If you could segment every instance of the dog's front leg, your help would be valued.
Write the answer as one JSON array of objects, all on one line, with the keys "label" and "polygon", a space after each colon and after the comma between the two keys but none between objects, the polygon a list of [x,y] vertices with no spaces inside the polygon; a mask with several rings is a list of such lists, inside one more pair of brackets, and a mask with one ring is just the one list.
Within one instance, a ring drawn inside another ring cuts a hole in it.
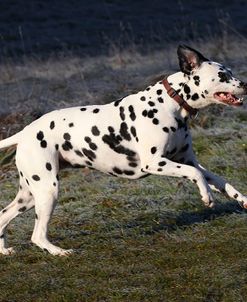
[{"label": "dog's front leg", "polygon": [[210,187],[209,186],[202,173],[199,169],[191,166],[174,162],[166,158],[159,156],[154,156],[150,162],[146,162],[144,168],[143,166],[142,171],[152,174],[170,176],[187,178],[189,179],[198,186],[202,199],[205,205],[211,207],[214,205]]},{"label": "dog's front leg", "polygon": [[214,190],[222,193],[237,201],[243,205],[243,207],[247,208],[247,197],[242,194],[238,191],[224,179],[223,178],[218,176],[207,170],[202,166],[199,164],[195,163],[201,171],[211,188]]},{"label": "dog's front leg", "polygon": [[187,156],[186,161],[187,164],[196,168],[201,171],[204,177],[212,190],[222,193],[239,202],[243,207],[247,208],[247,197],[242,194],[238,191],[223,178],[214,174],[206,169],[201,165],[198,163],[195,157],[193,152],[190,152],[189,156]]}]

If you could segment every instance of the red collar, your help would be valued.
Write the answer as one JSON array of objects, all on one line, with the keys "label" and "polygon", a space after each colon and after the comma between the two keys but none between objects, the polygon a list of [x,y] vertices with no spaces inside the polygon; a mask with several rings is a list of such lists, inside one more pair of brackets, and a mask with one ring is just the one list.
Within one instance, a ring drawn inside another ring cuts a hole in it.
[{"label": "red collar", "polygon": [[198,109],[191,107],[176,91],[176,90],[171,87],[166,77],[162,82],[167,91],[167,94],[173,99],[190,114],[191,117],[196,117],[198,113]]}]

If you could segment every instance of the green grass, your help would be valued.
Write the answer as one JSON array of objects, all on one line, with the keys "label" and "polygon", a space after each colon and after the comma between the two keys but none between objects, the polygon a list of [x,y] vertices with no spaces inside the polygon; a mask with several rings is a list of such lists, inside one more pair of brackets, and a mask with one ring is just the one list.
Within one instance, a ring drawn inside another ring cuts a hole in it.
[{"label": "green grass", "polygon": [[[97,172],[84,173],[80,170],[62,170],[61,175],[61,196],[50,226],[51,241],[65,248],[73,248],[77,251],[73,256],[63,258],[50,256],[29,243],[34,221],[34,213],[30,212],[15,220],[8,229],[10,244],[17,247],[17,254],[9,257],[0,256],[0,301],[190,301],[247,301],[247,214],[235,203],[216,193],[217,205],[215,209],[205,209],[202,203],[196,186],[180,179],[153,176],[139,181],[131,181],[109,177]],[[218,173],[223,174],[246,195],[246,145],[247,137],[244,125],[238,129],[237,136],[234,127],[235,120],[224,117],[217,117],[218,126],[227,118],[229,129],[217,128],[217,133],[213,136],[209,128],[193,128],[194,146],[201,163]],[[4,176],[0,183],[1,199],[8,200],[14,197],[18,179],[12,161],[2,166]],[[7,157],[5,152],[0,158]],[[241,121],[243,116],[239,114]]]},{"label": "green grass", "polygon": [[[71,257],[55,257],[45,253],[30,243],[34,220],[34,212],[30,211],[15,219],[8,229],[9,244],[17,249],[17,254],[9,257],[0,256],[0,302],[38,301],[42,302],[65,301],[91,302],[98,301],[135,302],[139,301],[166,302],[178,301],[185,302],[247,302],[247,214],[236,202],[215,193],[216,205],[215,209],[204,208],[196,185],[182,179],[153,176],[137,181],[113,178],[97,172],[86,173],[81,170],[61,170],[61,195],[50,225],[49,234],[52,242],[64,248],[74,248],[77,252]],[[1,63],[0,86],[4,92],[2,110],[7,109],[13,114],[0,120],[1,139],[18,131],[40,113],[55,108],[96,103],[105,103],[136,90],[137,86],[145,87],[148,77],[165,73],[173,73],[177,68],[176,48],[173,44],[164,50],[142,55],[136,52],[124,51],[108,56],[94,58],[52,57],[44,61],[32,57],[19,64],[8,61]],[[191,122],[194,149],[200,162],[210,170],[223,176],[243,194],[247,195],[247,109],[246,104],[244,108],[235,109],[217,106],[202,111],[198,119]],[[238,50],[246,48],[246,40],[229,42],[218,39],[197,42],[195,48],[202,50],[205,55],[230,66],[243,81],[247,79],[246,52]],[[13,160],[13,148],[0,153],[0,178],[1,208],[14,198],[18,185],[18,179]],[[18,114],[25,111],[29,114]]]}]

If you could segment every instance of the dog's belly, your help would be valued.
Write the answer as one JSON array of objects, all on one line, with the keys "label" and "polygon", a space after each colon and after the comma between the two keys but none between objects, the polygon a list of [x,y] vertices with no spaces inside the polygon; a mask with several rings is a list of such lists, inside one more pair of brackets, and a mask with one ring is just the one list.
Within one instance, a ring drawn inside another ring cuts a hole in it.
[{"label": "dog's belly", "polygon": [[126,147],[121,147],[116,150],[122,151],[128,154],[119,153],[115,151],[110,149],[103,145],[98,147],[97,152],[90,152],[90,149],[86,149],[86,146],[81,148],[82,152],[76,148],[66,153],[62,151],[60,153],[60,157],[64,163],[64,161],[71,164],[74,167],[87,167],[91,169],[95,169],[104,173],[120,177],[128,178],[133,179],[137,179],[147,174],[147,173],[142,172],[140,160],[138,154],[134,151]]},{"label": "dog's belly", "polygon": [[136,149],[136,146],[134,142],[130,142],[119,140],[113,134],[100,136],[88,136],[88,131],[86,131],[86,135],[82,130],[81,136],[83,140],[73,139],[73,134],[70,140],[67,144],[64,140],[61,140],[59,146],[59,154],[61,159],[75,167],[86,167],[98,170],[104,173],[116,176],[134,179],[140,178],[146,174],[148,174],[141,171],[141,164],[139,155]]}]

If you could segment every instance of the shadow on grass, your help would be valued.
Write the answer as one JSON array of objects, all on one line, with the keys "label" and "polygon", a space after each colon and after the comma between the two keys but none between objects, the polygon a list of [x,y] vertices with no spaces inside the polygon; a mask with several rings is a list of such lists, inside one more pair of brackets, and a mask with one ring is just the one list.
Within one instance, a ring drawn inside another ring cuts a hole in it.
[{"label": "shadow on grass", "polygon": [[184,227],[199,223],[201,223],[214,220],[219,217],[232,214],[235,213],[239,214],[245,212],[245,208],[244,210],[237,202],[233,201],[222,204],[217,204],[213,209],[209,208],[206,208],[200,211],[196,212],[190,212],[184,211],[180,213],[177,217],[176,221],[176,225],[180,227]]},{"label": "shadow on grass", "polygon": [[167,211],[158,213],[146,214],[138,216],[133,222],[133,220],[124,225],[124,228],[141,228],[141,233],[148,234],[152,234],[164,230],[170,232],[174,231],[180,228],[182,229],[193,225],[215,220],[219,217],[221,217],[233,214],[241,214],[246,212],[237,202],[232,201],[227,203],[221,204],[216,205],[213,209],[209,208],[205,208],[200,211],[183,211],[179,212],[171,211]]}]

